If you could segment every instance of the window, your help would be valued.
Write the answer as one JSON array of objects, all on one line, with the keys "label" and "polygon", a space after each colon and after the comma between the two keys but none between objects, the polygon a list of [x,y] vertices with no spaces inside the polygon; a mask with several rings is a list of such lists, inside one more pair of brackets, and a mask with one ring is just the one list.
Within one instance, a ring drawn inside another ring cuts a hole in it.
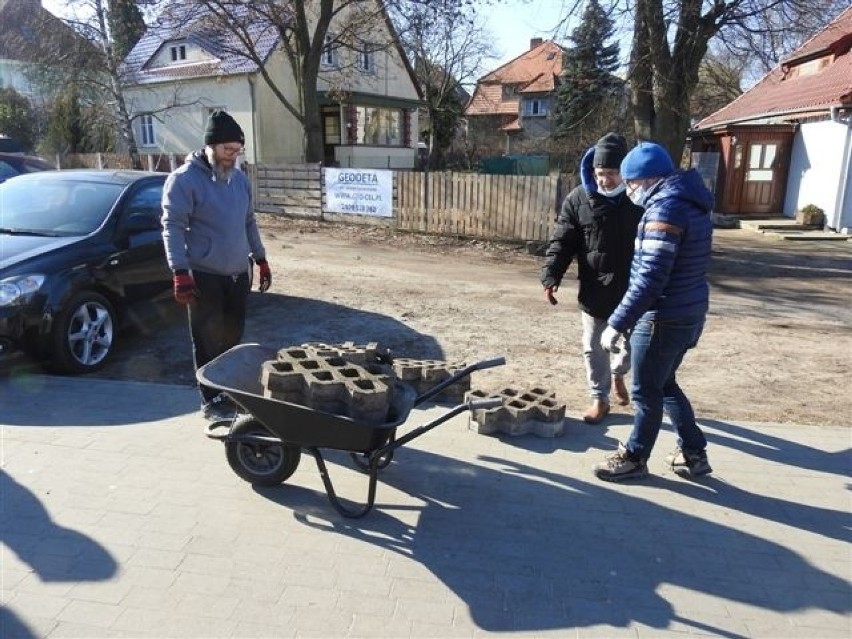
[{"label": "window", "polygon": [[326,34],[324,41],[324,47],[321,56],[321,65],[327,67],[333,67],[337,66],[337,54],[334,40],[331,34]]},{"label": "window", "polygon": [[748,154],[748,165],[745,178],[747,182],[771,182],[773,177],[773,167],[777,150],[777,145],[773,143],[765,144],[753,144],[749,145]]},{"label": "window", "polygon": [[145,147],[155,146],[154,118],[151,114],[140,116],[139,123],[140,133],[139,137],[140,141],[140,146]]},{"label": "window", "polygon": [[356,110],[357,124],[357,133],[356,142],[360,144],[386,146],[402,146],[401,127],[401,111],[397,109],[375,107],[357,106]]},{"label": "window", "polygon": [[546,116],[548,113],[547,101],[540,99],[523,99],[523,116],[528,117]]},{"label": "window", "polygon": [[175,46],[170,47],[171,62],[175,62],[182,61],[186,59],[186,49],[185,45],[175,45]]},{"label": "window", "polygon": [[341,144],[341,124],[339,112],[327,112],[323,114],[324,122],[324,143],[327,145],[334,145]]},{"label": "window", "polygon": [[126,208],[122,215],[123,222],[135,215],[140,215],[149,218],[152,224],[159,223],[160,216],[162,212],[161,205],[163,186],[161,182],[143,187],[134,194],[126,205]]},{"label": "window", "polygon": [[374,52],[370,50],[369,45],[365,45],[363,49],[358,54],[358,67],[363,71],[370,73],[375,72],[375,57]]}]

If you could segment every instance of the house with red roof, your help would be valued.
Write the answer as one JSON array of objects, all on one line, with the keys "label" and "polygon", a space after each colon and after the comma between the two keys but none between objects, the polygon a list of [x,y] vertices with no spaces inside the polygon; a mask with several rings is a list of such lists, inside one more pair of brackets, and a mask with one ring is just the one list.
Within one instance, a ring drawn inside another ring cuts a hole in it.
[{"label": "house with red roof", "polygon": [[521,141],[547,138],[552,134],[555,122],[556,91],[563,66],[563,48],[554,42],[533,38],[530,43],[530,49],[514,59],[479,79],[464,112],[468,123],[468,137],[483,146],[492,146],[510,154]]},{"label": "house with red roof", "polygon": [[846,232],[852,227],[852,10],[851,6],[800,47],[750,89],[726,106],[700,121],[690,133],[691,153],[718,158],[718,172],[708,180],[716,185],[716,212],[740,217],[795,216],[797,211],[808,205],[816,205],[824,211],[828,229]]},{"label": "house with red roof", "polygon": [[[292,105],[299,105],[299,89],[278,31],[260,17],[253,20],[249,5],[244,5],[246,29],[238,36],[210,20],[209,9],[205,4],[172,5],[135,45],[123,64],[124,94],[132,116],[137,144],[141,154],[187,153],[201,147],[208,115],[217,108],[229,111],[245,132],[245,159],[251,163],[299,163],[305,160],[302,123],[284,105],[262,75],[268,74]],[[333,18],[320,63],[318,86],[326,166],[407,169],[415,167],[419,108],[422,104],[421,90],[391,24],[378,9],[368,32],[365,26],[361,41],[341,45],[336,38],[345,27],[345,11]],[[256,59],[247,55],[242,36],[251,40]],[[240,10],[235,3],[229,11]]]}]

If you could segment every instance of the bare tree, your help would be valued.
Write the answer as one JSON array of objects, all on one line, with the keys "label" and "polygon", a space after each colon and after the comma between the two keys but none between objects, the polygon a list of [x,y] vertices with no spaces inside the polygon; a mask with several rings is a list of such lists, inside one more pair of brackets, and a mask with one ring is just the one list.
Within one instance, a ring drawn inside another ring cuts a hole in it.
[{"label": "bare tree", "polygon": [[429,166],[441,166],[444,154],[455,138],[467,97],[464,85],[473,84],[484,71],[487,62],[497,57],[490,35],[479,18],[470,7],[436,2],[431,4],[409,3],[396,5],[391,15],[423,91],[428,132]]},{"label": "bare tree", "polygon": [[696,122],[722,108],[742,94],[742,80],[745,74],[746,58],[738,58],[734,56],[726,49],[718,52],[711,52],[706,55],[699,68],[699,80],[691,96],[690,111],[693,121]]},{"label": "bare tree", "polygon": [[[352,85],[354,55],[348,65],[344,56],[338,58],[339,65],[333,70],[323,68],[321,62],[324,53],[332,51],[367,52],[391,51],[397,47],[387,9],[395,3],[438,4],[444,7],[460,6],[465,0],[303,0],[172,0],[163,9],[175,16],[186,15],[193,7],[205,9],[209,24],[234,35],[239,45],[228,53],[244,56],[258,67],[260,75],[283,106],[302,126],[306,161],[320,161],[323,157],[320,99],[317,83],[321,77],[329,86],[329,93],[343,99]],[[274,34],[287,60],[291,73],[289,77],[274,77],[268,67],[268,59],[258,42]],[[288,97],[292,88],[296,89],[295,98]]]},{"label": "bare tree", "polygon": [[[637,138],[657,140],[668,148],[673,157],[680,157],[691,118],[690,101],[699,81],[699,71],[712,41],[724,42],[732,49],[737,42],[740,53],[757,48],[769,42],[776,46],[785,46],[778,55],[784,55],[837,14],[843,3],[836,0],[610,0],[609,9],[627,33],[632,31],[632,45],[628,69],[634,120],[634,132]],[[784,29],[785,25],[807,25],[800,30]]]}]

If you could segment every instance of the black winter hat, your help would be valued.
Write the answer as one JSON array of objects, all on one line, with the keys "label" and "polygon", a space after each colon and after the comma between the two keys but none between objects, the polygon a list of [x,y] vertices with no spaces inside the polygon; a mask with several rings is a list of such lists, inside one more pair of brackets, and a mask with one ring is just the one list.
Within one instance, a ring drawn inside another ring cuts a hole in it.
[{"label": "black winter hat", "polygon": [[596,143],[593,160],[593,168],[610,168],[619,169],[621,163],[628,151],[626,141],[624,137],[618,134],[610,132],[605,135]]},{"label": "black winter hat", "polygon": [[230,142],[239,142],[241,145],[245,143],[244,133],[233,117],[223,110],[217,110],[210,115],[205,132],[204,141],[205,145],[212,145]]}]

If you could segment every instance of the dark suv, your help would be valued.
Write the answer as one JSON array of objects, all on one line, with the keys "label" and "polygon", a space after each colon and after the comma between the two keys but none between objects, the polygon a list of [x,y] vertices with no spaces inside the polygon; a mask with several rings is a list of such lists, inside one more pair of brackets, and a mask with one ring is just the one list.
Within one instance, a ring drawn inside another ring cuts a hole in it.
[{"label": "dark suv", "polygon": [[157,302],[171,298],[171,275],[166,262],[161,235],[160,216],[162,191],[166,175],[146,172],[95,170],[65,170],[30,173],[0,184],[0,356],[20,348],[45,361],[52,370],[68,373],[87,373],[101,368],[113,352],[118,328],[130,317],[145,317],[144,309],[155,311]]}]

